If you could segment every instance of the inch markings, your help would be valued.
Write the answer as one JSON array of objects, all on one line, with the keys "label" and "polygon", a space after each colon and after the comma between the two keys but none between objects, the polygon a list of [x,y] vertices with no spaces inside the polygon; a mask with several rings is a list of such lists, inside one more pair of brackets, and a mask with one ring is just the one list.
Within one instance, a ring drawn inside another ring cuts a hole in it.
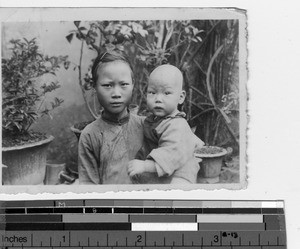
[{"label": "inch markings", "polygon": [[161,246],[168,247],[191,247],[195,248],[200,247],[237,247],[245,247],[249,248],[264,247],[282,247],[286,246],[286,239],[284,231],[249,231],[239,232],[225,231],[177,232],[134,232],[103,232],[85,231],[70,231],[63,235],[59,232],[48,231],[36,231],[24,234],[21,232],[16,233],[10,232],[6,232],[5,236],[2,235],[2,241],[1,246],[15,248],[21,247],[30,248],[40,247],[44,248],[49,247],[71,248],[80,246],[89,248],[96,247],[121,247],[125,248],[136,247],[157,247]]},{"label": "inch markings", "polygon": [[283,201],[253,201],[249,202],[241,201],[202,201],[122,200],[61,200],[57,201],[10,201],[0,202],[0,249],[56,249],[60,248],[73,249],[153,249],[157,248],[164,249],[286,249],[286,228]]}]

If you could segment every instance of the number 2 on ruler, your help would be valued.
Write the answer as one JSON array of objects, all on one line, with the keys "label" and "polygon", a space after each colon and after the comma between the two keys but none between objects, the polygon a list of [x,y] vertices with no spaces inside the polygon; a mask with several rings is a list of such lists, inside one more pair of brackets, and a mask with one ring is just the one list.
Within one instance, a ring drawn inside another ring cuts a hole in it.
[{"label": "number 2 on ruler", "polygon": [[141,243],[142,241],[142,235],[137,235],[137,240],[136,241],[137,243]]}]

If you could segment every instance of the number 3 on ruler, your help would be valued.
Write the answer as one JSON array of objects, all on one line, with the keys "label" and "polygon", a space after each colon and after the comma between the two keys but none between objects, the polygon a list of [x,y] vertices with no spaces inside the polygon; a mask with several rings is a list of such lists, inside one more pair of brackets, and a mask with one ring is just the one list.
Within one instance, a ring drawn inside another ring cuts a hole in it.
[{"label": "number 3 on ruler", "polygon": [[218,235],[214,235],[214,240],[212,240],[216,243],[220,242],[219,241],[219,236]]}]

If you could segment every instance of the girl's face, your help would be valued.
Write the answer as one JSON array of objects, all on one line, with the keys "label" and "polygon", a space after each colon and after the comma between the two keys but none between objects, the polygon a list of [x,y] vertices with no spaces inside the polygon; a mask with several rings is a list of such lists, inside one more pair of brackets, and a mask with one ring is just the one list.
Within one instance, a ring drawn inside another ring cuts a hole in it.
[{"label": "girl's face", "polygon": [[98,76],[95,89],[96,91],[99,103],[103,106],[105,112],[116,117],[117,118],[121,118],[127,114],[127,107],[131,100],[133,88],[132,76],[130,67],[125,62],[121,61],[112,61],[114,62],[109,62],[102,65],[98,68],[97,73]]}]

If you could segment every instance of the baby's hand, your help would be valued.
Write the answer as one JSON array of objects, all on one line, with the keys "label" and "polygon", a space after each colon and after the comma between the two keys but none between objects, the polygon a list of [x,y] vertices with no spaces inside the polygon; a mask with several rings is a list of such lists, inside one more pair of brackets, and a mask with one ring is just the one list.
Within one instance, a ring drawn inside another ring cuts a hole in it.
[{"label": "baby's hand", "polygon": [[133,159],[135,160],[130,161],[128,165],[128,173],[130,177],[132,177],[136,175],[141,174],[145,172],[145,161],[141,160]]}]

